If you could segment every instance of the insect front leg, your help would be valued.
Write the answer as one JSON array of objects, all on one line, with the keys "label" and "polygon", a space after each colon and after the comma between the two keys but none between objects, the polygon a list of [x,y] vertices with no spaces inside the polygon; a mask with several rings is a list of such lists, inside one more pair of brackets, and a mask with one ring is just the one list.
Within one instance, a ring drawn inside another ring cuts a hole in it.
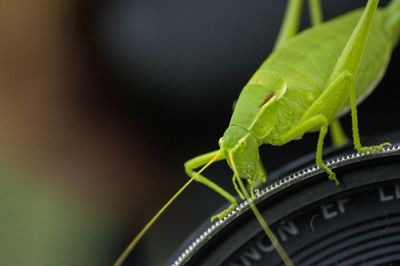
[{"label": "insect front leg", "polygon": [[[195,181],[196,181],[205,185],[219,194],[231,203],[227,209],[211,218],[211,221],[215,221],[215,220],[223,218],[237,207],[237,201],[235,197],[212,181],[202,175],[198,174],[195,170],[196,169],[207,164],[220,150],[212,152],[202,155],[196,157],[188,161],[184,164],[185,170],[189,177],[194,177]],[[222,154],[218,160],[225,159]]]}]

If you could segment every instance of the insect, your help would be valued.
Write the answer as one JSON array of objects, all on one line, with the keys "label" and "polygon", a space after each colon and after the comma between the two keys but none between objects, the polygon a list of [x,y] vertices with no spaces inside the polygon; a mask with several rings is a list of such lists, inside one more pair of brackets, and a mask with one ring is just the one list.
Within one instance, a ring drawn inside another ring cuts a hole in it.
[{"label": "insect", "polygon": [[[351,12],[326,23],[322,23],[322,14],[319,0],[308,0],[313,27],[297,35],[302,4],[302,0],[289,0],[281,30],[272,53],[251,78],[240,94],[228,127],[219,141],[219,149],[196,157],[185,163],[185,170],[191,179],[173,196],[136,237],[114,265],[121,265],[125,258],[164,211],[193,181],[200,182],[218,193],[230,202],[230,206],[222,212],[212,217],[212,221],[223,218],[237,207],[237,199],[225,190],[204,176],[202,172],[216,161],[225,160],[233,172],[232,183],[240,198],[249,202],[251,208],[262,227],[286,265],[294,265],[251,200],[254,196],[254,189],[258,184],[266,182],[267,176],[261,162],[258,149],[260,145],[267,144],[279,146],[294,140],[301,139],[304,134],[311,132],[319,132],[316,154],[316,165],[327,173],[328,177],[338,185],[339,181],[335,174],[323,161],[322,154],[324,139],[330,127],[334,143],[338,145],[346,141],[337,118],[348,112],[351,112],[354,148],[359,152],[378,152],[390,143],[367,147],[361,145],[358,128],[357,105],[371,93],[385,73],[392,51],[400,37],[400,0],[393,0],[384,8],[377,10],[379,0],[369,0],[364,9]],[[247,189],[243,181],[247,182]]]}]

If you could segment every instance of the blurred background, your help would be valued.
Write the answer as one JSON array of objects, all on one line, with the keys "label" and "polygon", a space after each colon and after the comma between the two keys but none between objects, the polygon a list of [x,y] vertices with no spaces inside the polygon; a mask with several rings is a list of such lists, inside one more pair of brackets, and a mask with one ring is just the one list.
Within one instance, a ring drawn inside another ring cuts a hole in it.
[{"label": "blurred background", "polygon": [[[271,51],[280,25],[286,1],[259,0],[245,1],[204,1],[118,0],[110,1],[38,0],[34,1],[0,0],[0,214],[0,265],[111,265],[132,238],[162,205],[187,179],[183,170],[183,163],[194,156],[216,149],[218,140],[229,123],[233,103],[250,77]],[[194,183],[157,223],[130,257],[128,265],[162,265],[184,239],[203,221],[208,219],[225,200],[203,186]],[[359,108],[360,131],[363,136],[379,135],[399,129],[400,109],[398,99],[400,52],[397,48],[383,81],[378,88]],[[269,172],[316,148],[316,135],[306,135],[304,139],[281,147],[263,147],[261,155]],[[351,9],[363,6],[366,1],[324,0],[325,18],[331,18]],[[222,162],[209,172],[216,182],[231,190],[230,174]],[[349,116],[342,119],[346,133],[351,134]],[[307,27],[309,23],[305,6],[302,27]]]}]

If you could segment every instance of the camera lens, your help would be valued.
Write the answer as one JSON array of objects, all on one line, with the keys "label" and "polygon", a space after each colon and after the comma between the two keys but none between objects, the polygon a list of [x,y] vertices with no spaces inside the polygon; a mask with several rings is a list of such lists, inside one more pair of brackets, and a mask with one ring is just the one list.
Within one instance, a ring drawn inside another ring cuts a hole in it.
[{"label": "camera lens", "polygon": [[[257,190],[255,203],[289,255],[296,265],[399,265],[400,257],[400,145],[393,145],[378,153],[361,155],[353,151],[344,153],[328,161],[328,165],[335,171],[340,181],[339,187],[327,179],[326,174],[313,166],[304,168],[291,175],[282,174],[294,168],[285,169],[273,183]],[[228,265],[232,266],[263,265],[283,265],[283,263],[258,223],[248,205],[244,201],[236,210],[223,220],[214,223],[206,222],[185,241],[174,257],[169,260],[168,265]],[[305,163],[300,160],[297,165]]]}]

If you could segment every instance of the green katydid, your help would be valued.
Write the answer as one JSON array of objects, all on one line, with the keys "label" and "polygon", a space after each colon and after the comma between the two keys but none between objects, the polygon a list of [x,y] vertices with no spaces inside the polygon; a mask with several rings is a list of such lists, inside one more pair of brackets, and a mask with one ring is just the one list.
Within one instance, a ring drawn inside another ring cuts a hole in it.
[{"label": "green katydid", "polygon": [[[195,157],[185,163],[185,171],[191,178],[162,208],[131,243],[114,265],[120,265],[144,235],[170,204],[194,181],[200,182],[218,193],[230,202],[230,206],[224,211],[212,217],[212,221],[223,218],[237,207],[237,199],[232,195],[204,176],[202,172],[216,161],[225,160],[233,172],[232,182],[240,198],[249,202],[250,206],[265,232],[286,265],[294,265],[272,232],[252,201],[255,186],[266,181],[266,174],[261,162],[258,149],[260,145],[267,144],[281,146],[293,140],[301,139],[305,133],[319,132],[316,154],[316,165],[328,174],[329,179],[338,185],[339,181],[334,173],[324,162],[322,158],[323,143],[329,125],[334,144],[341,144],[346,141],[337,118],[350,111],[351,115],[354,148],[360,153],[380,151],[390,143],[384,143],[376,146],[366,147],[361,145],[358,127],[357,104],[370,94],[384,74],[392,52],[400,37],[400,0],[392,0],[388,6],[377,11],[379,0],[369,0],[365,8],[341,16],[331,21],[323,23],[319,0],[309,0],[309,4],[313,27],[297,35],[303,0],[289,0],[281,30],[273,52],[261,66],[243,89],[235,106],[229,126],[220,140],[218,150]],[[243,183],[242,179],[247,181],[248,191]],[[194,170],[202,167],[198,172]]]}]

